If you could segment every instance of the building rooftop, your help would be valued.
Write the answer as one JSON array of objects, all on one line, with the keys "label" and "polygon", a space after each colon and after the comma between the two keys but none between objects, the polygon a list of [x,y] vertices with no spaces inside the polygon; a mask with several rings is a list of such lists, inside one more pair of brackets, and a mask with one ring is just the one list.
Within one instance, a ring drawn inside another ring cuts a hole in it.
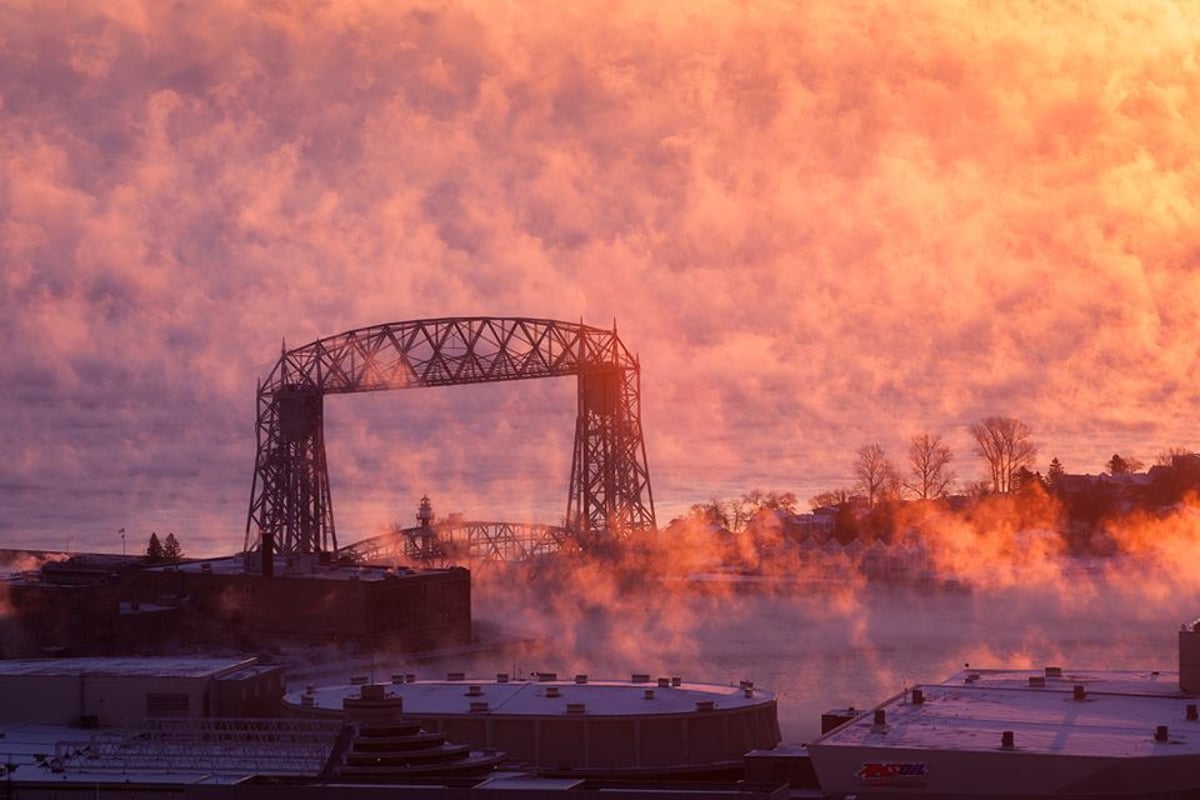
[{"label": "building rooftop", "polygon": [[84,729],[42,724],[0,724],[0,745],[4,750],[3,763],[16,766],[11,775],[17,782],[46,781],[82,782],[99,786],[112,783],[163,784],[234,783],[256,773],[315,776],[324,764],[340,729],[340,724],[268,719],[230,720],[163,720],[148,720],[145,725],[125,728]]},{"label": "building rooftop", "polygon": [[[449,572],[456,568],[418,570],[406,567],[389,567],[370,565],[348,565],[333,563],[322,563],[319,557],[313,554],[291,555],[275,554],[274,559],[274,578],[301,578],[356,581],[382,581],[418,575]],[[230,576],[250,574],[261,575],[261,553],[250,553],[249,558],[244,554],[148,567],[149,571],[170,572],[175,571],[200,574],[204,573]]]},{"label": "building rooftop", "polygon": [[198,678],[223,675],[258,665],[256,658],[237,659],[206,657],[177,656],[173,657],[92,657],[24,659],[0,660],[0,677],[23,676],[54,676],[177,677]]},{"label": "building rooftop", "polygon": [[[891,748],[950,752],[1012,750],[1042,754],[1117,757],[1200,754],[1200,721],[1188,718],[1189,704],[1194,717],[1196,699],[1179,691],[1178,672],[1074,671],[1050,667],[1044,670],[963,670],[940,684],[918,685],[813,742],[810,748]],[[1012,746],[1002,748],[1004,732],[1012,732]]]},{"label": "building rooftop", "polygon": [[174,769],[109,769],[93,766],[88,751],[93,745],[94,732],[61,726],[28,724],[0,724],[1,745],[4,750],[3,763],[13,765],[12,777],[16,782],[47,781],[93,784],[98,788],[107,783],[129,784],[132,780],[138,784],[175,784],[232,783],[244,778],[246,772],[216,773],[200,766],[181,763]]},{"label": "building rooftop", "polygon": [[[486,713],[530,716],[568,714],[568,704],[581,714],[607,716],[678,714],[695,712],[711,702],[712,710],[753,707],[775,701],[774,694],[749,684],[731,685],[683,682],[663,687],[658,680],[637,681],[593,680],[515,680],[500,682],[494,679],[462,679],[462,680],[395,682],[385,685],[385,696],[402,697],[405,714],[412,716],[479,713],[486,702]],[[309,708],[341,711],[345,698],[358,698],[361,694],[361,684],[318,687],[290,692],[285,697],[285,703],[296,708]]]}]

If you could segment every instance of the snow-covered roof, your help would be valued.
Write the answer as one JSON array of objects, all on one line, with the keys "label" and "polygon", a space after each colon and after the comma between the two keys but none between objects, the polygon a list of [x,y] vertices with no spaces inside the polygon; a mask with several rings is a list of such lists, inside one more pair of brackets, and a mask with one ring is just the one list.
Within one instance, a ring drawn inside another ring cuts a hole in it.
[{"label": "snow-covered roof", "polygon": [[1200,755],[1200,721],[1186,721],[1186,706],[1198,700],[1181,692],[1177,673],[1170,672],[1047,670],[964,670],[939,684],[918,685],[924,702],[916,703],[910,690],[876,707],[884,714],[884,725],[876,724],[874,709],[810,744],[810,748],[869,748],[938,750],[943,752],[992,751],[1001,747],[1003,731],[1012,731],[1014,746],[1023,752],[1063,755],[1125,757],[1161,754],[1161,743],[1154,738],[1159,725],[1167,725],[1173,755]]},{"label": "snow-covered roof", "polygon": [[205,657],[178,656],[174,657],[99,657],[53,658],[0,660],[0,677],[17,676],[73,676],[150,677],[181,677],[194,678],[220,675],[257,665],[257,658],[237,659]]},{"label": "snow-covered roof", "polygon": [[[385,696],[403,698],[404,714],[416,716],[467,714],[484,702],[488,713],[525,716],[556,715],[566,713],[568,705],[583,704],[583,712],[591,716],[680,714],[701,711],[700,704],[711,703],[714,710],[760,706],[776,700],[772,692],[750,686],[683,682],[676,686],[662,686],[658,680],[647,681],[588,680],[585,684],[570,681],[513,680],[501,683],[494,679],[466,679],[462,680],[427,680],[385,684]],[[345,698],[358,698],[361,693],[361,685],[314,686],[311,703],[303,700],[307,690],[289,692],[284,703],[295,708],[312,708],[341,711]]]},{"label": "snow-covered roof", "polygon": [[[279,578],[308,578],[312,579],[362,581],[381,581],[436,572],[447,572],[449,569],[414,569],[406,567],[387,567],[371,565],[354,565],[322,564],[316,556],[309,554],[293,556],[274,554],[274,577]],[[247,569],[247,560],[242,554],[224,557],[160,565],[148,568],[152,571],[174,571],[225,575],[260,574],[259,568]],[[260,554],[252,554],[255,559],[261,558]]]}]

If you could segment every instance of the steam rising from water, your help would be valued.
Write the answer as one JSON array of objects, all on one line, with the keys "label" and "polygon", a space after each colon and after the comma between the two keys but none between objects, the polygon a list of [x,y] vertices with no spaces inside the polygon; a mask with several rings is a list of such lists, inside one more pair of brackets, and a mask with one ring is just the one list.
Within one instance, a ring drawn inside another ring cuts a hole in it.
[{"label": "steam rising from water", "polygon": [[489,628],[532,639],[502,660],[480,657],[475,664],[482,674],[513,669],[624,678],[635,671],[720,682],[747,679],[778,692],[785,739],[796,742],[816,735],[821,711],[852,704],[864,707],[916,683],[940,681],[969,663],[977,667],[1177,670],[1177,626],[1200,612],[1200,574],[1177,554],[1191,552],[1200,542],[1191,503],[1162,519],[1131,518],[1112,522],[1112,531],[1125,550],[1113,558],[1073,558],[1043,544],[1052,539],[1044,531],[1020,530],[996,516],[980,515],[971,522],[927,519],[928,542],[945,578],[951,565],[961,583],[952,587],[867,583],[851,564],[780,568],[771,580],[702,580],[693,570],[720,557],[698,529],[636,551],[615,567],[582,558],[526,581],[491,567],[476,572],[476,616]]}]

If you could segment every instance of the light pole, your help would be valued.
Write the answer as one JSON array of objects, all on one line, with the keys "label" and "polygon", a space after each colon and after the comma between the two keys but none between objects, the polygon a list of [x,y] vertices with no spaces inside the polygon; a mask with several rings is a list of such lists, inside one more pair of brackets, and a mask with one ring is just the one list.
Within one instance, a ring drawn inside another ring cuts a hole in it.
[{"label": "light pole", "polygon": [[120,535],[122,543],[122,555],[125,556],[126,554],[126,543],[125,530],[122,526],[118,532]]},{"label": "light pole", "polygon": [[7,796],[8,800],[12,800],[14,796],[13,783],[13,774],[19,765],[14,762],[13,756],[10,754],[7,761],[4,765],[6,775],[7,791]]}]

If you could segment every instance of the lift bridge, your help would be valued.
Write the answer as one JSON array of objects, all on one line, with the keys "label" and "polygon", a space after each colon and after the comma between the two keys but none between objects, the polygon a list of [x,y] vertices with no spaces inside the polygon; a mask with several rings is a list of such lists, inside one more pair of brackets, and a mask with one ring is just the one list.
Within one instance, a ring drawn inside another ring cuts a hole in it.
[{"label": "lift bridge", "polygon": [[[523,559],[557,550],[569,542],[584,548],[610,543],[656,526],[640,416],[640,364],[612,330],[553,320],[511,317],[460,317],[396,322],[348,331],[284,352],[257,392],[257,453],[246,529],[245,550],[294,554],[326,554],[373,561],[390,556],[425,562]],[[427,523],[338,548],[325,452],[323,415],[325,395],[555,377],[576,376],[578,385],[576,428],[564,527],[456,520],[438,525]]]}]

